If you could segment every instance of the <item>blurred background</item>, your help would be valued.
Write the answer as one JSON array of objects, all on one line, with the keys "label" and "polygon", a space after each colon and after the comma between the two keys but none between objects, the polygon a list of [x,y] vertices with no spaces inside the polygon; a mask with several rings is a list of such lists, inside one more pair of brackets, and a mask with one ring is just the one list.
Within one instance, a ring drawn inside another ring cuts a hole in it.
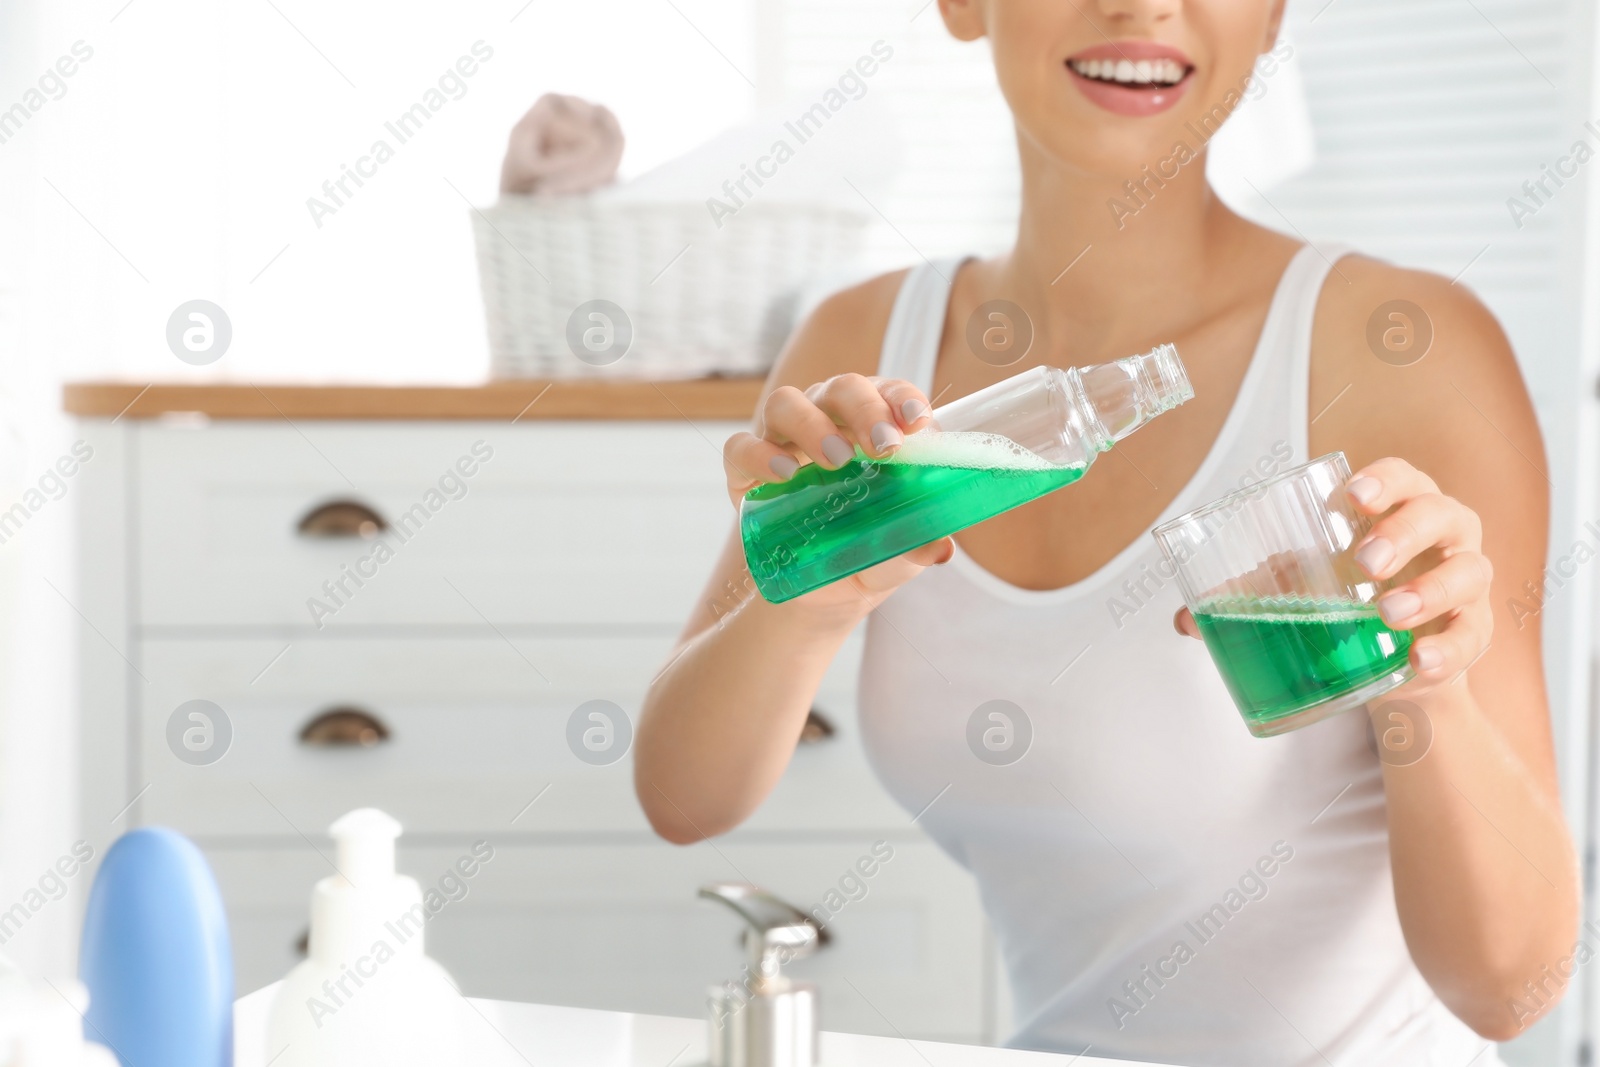
[{"label": "blurred background", "polygon": [[[954,43],[926,0],[638,0],[311,4],[302,0],[4,0],[0,24],[0,509],[25,506],[0,545],[0,910],[20,901],[57,857],[145,822],[177,826],[206,848],[229,899],[241,993],[277,978],[294,962],[328,821],[351,806],[376,802],[407,823],[401,862],[424,883],[481,839],[496,857],[429,929],[432,948],[473,994],[686,1015],[740,962],[730,923],[694,904],[697,883],[733,877],[768,885],[804,907],[841,898],[831,947],[796,970],[824,983],[829,1027],[993,1043],[1007,1032],[1006,996],[973,888],[873,783],[855,735],[851,660],[844,656],[818,700],[818,724],[780,789],[751,823],[716,843],[675,850],[652,839],[631,798],[627,722],[694,598],[727,525],[717,452],[749,391],[640,393],[636,419],[601,419],[604,394],[570,393],[573,419],[544,419],[533,395],[476,419],[441,419],[426,395],[385,420],[358,419],[364,393],[285,394],[282,384],[471,386],[494,375],[547,373],[567,323],[518,289],[536,274],[561,293],[632,294],[636,351],[580,369],[592,379],[759,372],[759,365],[686,368],[673,351],[725,347],[759,363],[809,301],[854,277],[940,255],[1003,248],[1011,238],[1018,187],[1011,133],[984,46]],[[1551,561],[1595,537],[1596,259],[1595,5],[1574,0],[1291,0],[1284,62],[1212,145],[1211,178],[1229,203],[1267,226],[1445,274],[1479,293],[1509,330],[1541,417],[1555,486]],[[611,108],[627,140],[616,189],[579,218],[496,206],[508,130],[544,92],[571,93]],[[1592,573],[1582,566],[1541,596],[1566,805],[1592,873]],[[85,874],[3,936],[3,950],[32,973],[71,974]],[[1595,983],[1582,969],[1561,1010],[1504,1053],[1514,1064],[1590,1063]],[[480,442],[493,454],[366,585],[324,593]],[[768,184],[725,190],[865,56],[876,62]],[[168,320],[196,299],[222,310],[229,341],[211,363],[178,358]],[[195,699],[222,710],[225,759],[186,761],[168,741],[175,711]],[[611,759],[570,741],[575,714],[592,700],[622,738]],[[872,881],[842,880],[881,840],[895,851]],[[622,249],[584,241],[607,228],[644,237]],[[63,386],[99,382],[125,387],[87,392],[66,412]],[[398,138],[393,125],[422,101],[428,113]],[[75,474],[40,484],[77,447]],[[212,393],[171,394],[173,384],[225,386]],[[737,208],[718,227],[710,198]]]}]

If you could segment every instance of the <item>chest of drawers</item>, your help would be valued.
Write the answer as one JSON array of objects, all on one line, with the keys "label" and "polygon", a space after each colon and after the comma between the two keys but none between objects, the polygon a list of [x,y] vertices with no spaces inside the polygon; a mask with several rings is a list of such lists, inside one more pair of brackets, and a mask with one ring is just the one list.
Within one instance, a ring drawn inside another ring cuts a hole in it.
[{"label": "chest of drawers", "polygon": [[928,841],[874,781],[856,734],[854,638],[817,696],[822,739],[801,745],[777,790],[747,823],[728,836],[682,849],[653,837],[633,797],[629,757],[584,754],[571,720],[582,705],[620,717],[601,740],[624,746],[647,685],[666,658],[731,526],[718,450],[735,423],[714,419],[614,420],[305,418],[255,419],[82,416],[79,434],[95,449],[78,495],[82,824],[97,850],[131,825],[168,824],[197,840],[214,864],[229,909],[241,992],[277,979],[294,963],[314,881],[331,872],[327,824],[353,806],[380,806],[404,822],[400,865],[427,886],[479,841],[496,856],[428,928],[431,948],[469,994],[681,1016],[699,1014],[705,985],[735,974],[742,959],[726,917],[695,903],[694,887],[712,880],[755,880],[805,907],[821,902],[881,840],[894,852],[830,924],[831,945],[794,971],[823,985],[829,1028],[978,1042],[996,1037],[992,952],[971,880]]}]

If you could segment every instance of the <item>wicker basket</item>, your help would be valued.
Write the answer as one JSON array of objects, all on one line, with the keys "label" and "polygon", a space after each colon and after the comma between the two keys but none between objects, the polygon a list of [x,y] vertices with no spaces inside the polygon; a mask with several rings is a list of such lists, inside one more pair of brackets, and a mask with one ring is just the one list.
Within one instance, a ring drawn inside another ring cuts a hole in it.
[{"label": "wicker basket", "polygon": [[588,197],[541,198],[508,196],[492,207],[471,213],[495,378],[626,376],[676,378],[765,374],[793,324],[794,305],[807,280],[846,267],[858,252],[867,217],[832,207],[750,203],[716,229],[702,204],[650,203]]}]

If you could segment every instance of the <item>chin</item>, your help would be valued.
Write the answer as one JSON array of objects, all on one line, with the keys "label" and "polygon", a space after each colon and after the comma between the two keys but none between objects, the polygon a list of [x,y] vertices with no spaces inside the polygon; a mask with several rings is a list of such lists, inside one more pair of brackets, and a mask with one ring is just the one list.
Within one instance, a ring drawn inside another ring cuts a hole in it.
[{"label": "chin", "polygon": [[1019,117],[1018,126],[1024,153],[1030,149],[1055,166],[1064,169],[1121,181],[1137,177],[1142,170],[1170,157],[1177,142],[1187,142],[1191,148],[1198,148],[1197,138],[1184,127],[1182,118],[1166,116],[1157,125],[1148,120],[1106,119],[1057,113],[1031,122]]}]

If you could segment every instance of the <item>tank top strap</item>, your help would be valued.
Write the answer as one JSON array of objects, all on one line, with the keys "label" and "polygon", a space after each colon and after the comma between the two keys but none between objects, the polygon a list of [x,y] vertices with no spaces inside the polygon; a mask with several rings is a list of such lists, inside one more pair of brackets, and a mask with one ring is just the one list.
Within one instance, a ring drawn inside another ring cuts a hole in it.
[{"label": "tank top strap", "polygon": [[1286,269],[1262,333],[1258,353],[1281,352],[1288,375],[1287,404],[1293,445],[1302,462],[1313,458],[1309,452],[1310,399],[1309,387],[1312,340],[1316,307],[1323,287],[1330,274],[1338,271],[1337,261],[1355,250],[1337,243],[1315,246],[1307,242],[1299,251]]},{"label": "tank top strap", "polygon": [[931,388],[953,280],[967,255],[924,262],[912,268],[903,280],[885,331],[877,374],[883,377],[899,378],[910,382],[925,392]]}]

